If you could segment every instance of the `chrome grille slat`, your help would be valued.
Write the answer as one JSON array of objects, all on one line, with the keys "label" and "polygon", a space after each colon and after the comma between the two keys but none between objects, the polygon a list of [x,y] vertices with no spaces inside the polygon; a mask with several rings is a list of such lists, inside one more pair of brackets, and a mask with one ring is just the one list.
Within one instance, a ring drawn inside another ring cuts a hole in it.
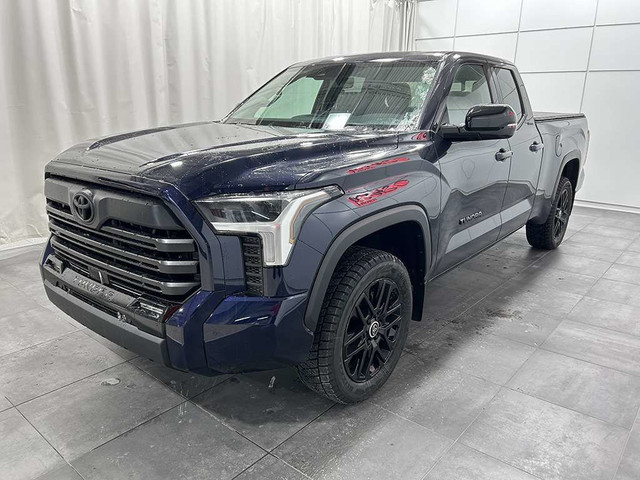
[{"label": "chrome grille slat", "polygon": [[54,249],[58,248],[68,255],[78,258],[95,267],[104,269],[107,273],[133,280],[143,286],[149,286],[162,293],[168,295],[182,295],[186,293],[191,289],[199,285],[197,282],[164,281],[137,274],[127,270],[109,264],[73,249],[60,243],[58,239],[54,235],[51,242]]},{"label": "chrome grille slat", "polygon": [[80,246],[89,245],[105,252],[113,254],[117,256],[119,260],[124,262],[154,271],[165,273],[182,274],[197,273],[198,269],[198,260],[161,260],[119,249],[94,240],[85,236],[79,235],[60,227],[49,221],[49,230],[57,236],[64,238],[69,242],[78,244]]},{"label": "chrome grille slat", "polygon": [[58,220],[71,224],[75,227],[93,233],[115,240],[150,249],[167,252],[195,252],[195,243],[193,239],[189,238],[156,238],[147,236],[108,226],[104,226],[98,231],[86,227],[77,223],[76,219],[70,214],[47,205],[46,209],[50,217],[54,217]]},{"label": "chrome grille slat", "polygon": [[[76,218],[65,199],[64,191],[69,191],[70,198],[80,188],[87,188],[71,181],[57,177],[51,190],[53,197],[47,196],[47,210],[51,235],[51,244],[56,256],[65,262],[68,267],[85,276],[102,279],[113,289],[135,296],[149,295],[170,303],[181,302],[200,286],[200,266],[195,241],[160,200],[96,186],[89,187],[104,202],[108,202],[107,211],[100,209],[104,216],[94,223],[88,224]],[[150,219],[158,218],[158,226]],[[130,203],[134,205],[135,209],[129,209]],[[124,218],[116,218],[121,212]]]}]

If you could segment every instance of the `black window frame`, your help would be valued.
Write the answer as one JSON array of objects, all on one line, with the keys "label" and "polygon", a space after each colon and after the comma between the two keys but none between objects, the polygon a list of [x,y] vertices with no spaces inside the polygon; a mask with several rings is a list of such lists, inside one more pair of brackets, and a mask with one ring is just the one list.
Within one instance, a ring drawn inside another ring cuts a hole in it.
[{"label": "black window frame", "polygon": [[499,93],[501,103],[506,103],[498,77],[498,70],[505,70],[509,72],[514,82],[520,103],[521,113],[520,117],[518,120],[518,130],[527,118],[527,113],[523,96],[518,77],[514,68],[508,65],[493,65],[491,69],[496,88]]},{"label": "black window frame", "polygon": [[443,97],[439,106],[438,113],[436,117],[438,120],[436,123],[439,130],[443,125],[442,121],[447,104],[447,100],[457,74],[458,70],[464,66],[480,66],[484,73],[489,89],[491,100],[491,104],[497,104],[502,97],[491,67],[488,62],[480,60],[466,60],[456,65],[452,72],[446,94]]}]

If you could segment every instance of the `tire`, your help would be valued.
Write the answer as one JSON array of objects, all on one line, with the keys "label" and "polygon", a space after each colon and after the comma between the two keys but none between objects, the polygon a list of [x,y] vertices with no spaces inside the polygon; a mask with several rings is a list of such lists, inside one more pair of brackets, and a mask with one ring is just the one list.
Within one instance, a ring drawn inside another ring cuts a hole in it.
[{"label": "tire", "polygon": [[403,263],[391,253],[364,247],[351,247],[345,254],[333,274],[323,302],[309,359],[297,367],[299,378],[309,388],[338,403],[355,403],[366,399],[384,384],[395,367],[401,355],[407,336],[412,307],[412,288],[409,275]]},{"label": "tire", "polygon": [[573,205],[573,188],[570,180],[565,177],[561,177],[549,214],[545,222],[541,224],[536,224],[528,223],[526,226],[526,234],[529,244],[535,248],[548,250],[552,250],[558,247],[564,238],[571,213]]}]

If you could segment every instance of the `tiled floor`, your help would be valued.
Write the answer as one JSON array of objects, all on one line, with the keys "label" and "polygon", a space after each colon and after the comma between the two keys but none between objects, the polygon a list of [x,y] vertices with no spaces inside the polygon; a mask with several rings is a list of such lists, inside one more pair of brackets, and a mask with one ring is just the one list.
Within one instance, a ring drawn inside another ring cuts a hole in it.
[{"label": "tiled floor", "polygon": [[[433,282],[428,291],[428,310],[422,323],[413,323],[406,351],[391,379],[370,401],[347,407],[335,405],[301,387],[292,370],[209,378],[172,371],[118,347],[87,330],[52,307],[42,291],[36,267],[39,247],[0,251],[0,477],[10,479],[178,479],[306,479],[530,479],[640,479],[640,215],[576,208],[565,243],[553,253],[531,250],[522,230],[459,268]],[[276,377],[275,389],[267,388],[272,376]]]}]

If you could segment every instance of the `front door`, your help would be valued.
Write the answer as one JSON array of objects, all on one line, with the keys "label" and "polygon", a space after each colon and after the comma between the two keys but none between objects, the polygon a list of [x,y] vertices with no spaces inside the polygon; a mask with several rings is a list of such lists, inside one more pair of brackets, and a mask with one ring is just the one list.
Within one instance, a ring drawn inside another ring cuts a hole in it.
[{"label": "front door", "polygon": [[529,104],[522,95],[524,89],[515,70],[495,67],[493,70],[495,81],[501,94],[501,102],[510,105],[517,115],[518,125],[516,132],[509,140],[510,149],[513,153],[511,160],[509,180],[502,209],[502,229],[499,237],[507,236],[525,224],[529,217],[533,206],[542,158],[542,140],[535,124]]},{"label": "front door", "polygon": [[[508,140],[448,141],[439,137],[438,142],[439,164],[442,177],[442,215],[439,223],[438,256],[441,260],[436,267],[436,274],[441,273],[491,245],[497,241],[501,226],[500,215],[507,186],[511,159],[508,155],[497,155],[499,151],[509,152]],[[464,64],[458,67],[446,103],[441,124],[457,125],[464,124],[466,113],[473,106],[481,104],[498,103],[496,92],[488,80],[487,67],[480,64]]]}]

